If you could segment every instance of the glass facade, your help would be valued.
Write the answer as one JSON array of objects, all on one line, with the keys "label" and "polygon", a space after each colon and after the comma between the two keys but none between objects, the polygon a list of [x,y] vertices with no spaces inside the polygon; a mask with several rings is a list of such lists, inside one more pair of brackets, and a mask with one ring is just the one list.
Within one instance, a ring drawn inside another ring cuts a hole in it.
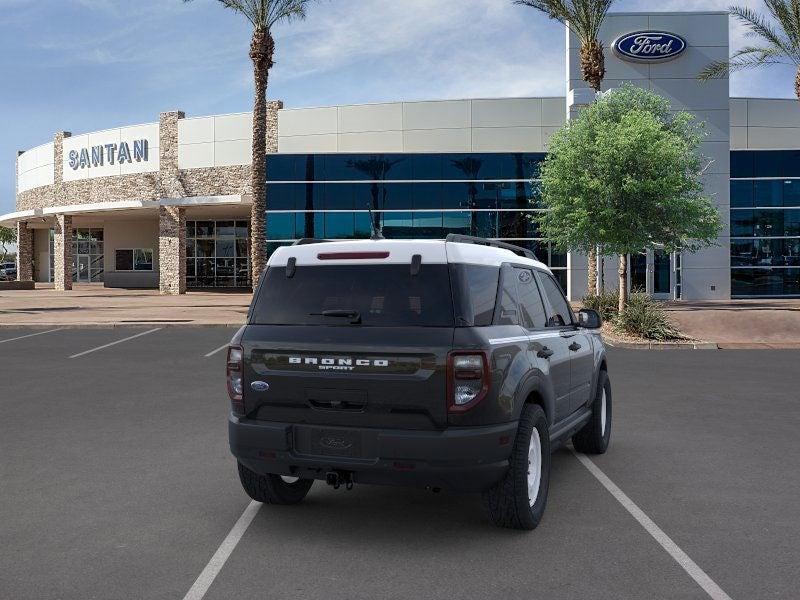
[{"label": "glass facade", "polygon": [[186,244],[186,256],[187,288],[219,287],[251,287],[251,281],[249,263],[250,241],[250,228],[249,221],[239,220],[187,221]]},{"label": "glass facade", "polygon": [[280,154],[267,156],[267,200],[266,231],[269,251],[302,238],[367,239],[371,232],[370,209],[383,228],[383,235],[389,239],[443,239],[449,232],[502,240],[531,249],[539,259],[553,269],[562,286],[566,289],[566,255],[555,251],[541,236],[535,221],[535,214],[541,210],[535,181],[544,153],[472,153],[468,154]]},{"label": "glass facade", "polygon": [[[103,228],[76,228],[73,232],[72,263],[72,281],[77,282],[102,282],[104,278],[104,241]],[[54,282],[54,230],[50,229],[48,233],[49,243],[49,281]]]},{"label": "glass facade", "polygon": [[780,151],[731,151],[731,245],[730,249],[732,297],[765,296],[800,296],[800,150]]}]

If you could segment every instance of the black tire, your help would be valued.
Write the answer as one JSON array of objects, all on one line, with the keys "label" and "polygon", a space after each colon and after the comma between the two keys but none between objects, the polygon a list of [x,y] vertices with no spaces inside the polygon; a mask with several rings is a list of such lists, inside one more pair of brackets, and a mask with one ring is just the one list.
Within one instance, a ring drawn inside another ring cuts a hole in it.
[{"label": "black tire", "polygon": [[[612,398],[610,381],[606,371],[602,370],[599,374],[596,395],[592,405],[592,415],[590,419],[582,429],[571,438],[576,451],[587,454],[602,454],[606,452],[610,442],[612,419]],[[605,393],[605,425],[603,425],[603,393]]]},{"label": "black tire", "polygon": [[292,483],[285,482],[279,475],[270,474],[261,475],[252,471],[237,461],[239,475],[242,486],[247,494],[254,500],[267,504],[286,505],[297,504],[305,498],[313,484],[314,479],[299,479]]},{"label": "black tire", "polygon": [[[483,494],[484,507],[491,521],[497,526],[525,530],[531,530],[537,527],[542,518],[546,505],[549,486],[550,465],[551,461],[549,435],[549,430],[545,413],[539,405],[526,404],[523,408],[510,460],[510,468],[503,479]],[[528,481],[529,459],[529,450],[534,431],[538,434],[541,469],[538,490],[534,499],[529,498]]]}]

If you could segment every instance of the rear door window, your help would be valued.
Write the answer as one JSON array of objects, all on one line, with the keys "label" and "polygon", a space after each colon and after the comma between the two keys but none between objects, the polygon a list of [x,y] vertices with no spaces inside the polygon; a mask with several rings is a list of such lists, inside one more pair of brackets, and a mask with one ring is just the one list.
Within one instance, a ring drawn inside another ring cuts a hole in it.
[{"label": "rear door window", "polygon": [[559,327],[571,325],[573,322],[572,313],[568,303],[564,296],[560,287],[553,277],[549,273],[539,272],[540,280],[542,284],[544,293],[548,300],[551,308],[551,312],[548,316],[547,326],[552,327]]},{"label": "rear door window", "polygon": [[270,267],[261,286],[252,314],[252,323],[268,325],[350,325],[356,319],[336,315],[335,313],[356,313],[360,318],[360,326],[454,326],[453,306],[447,265],[423,265],[418,274],[412,276],[410,264],[376,265],[363,265],[297,266],[293,277],[287,277],[285,267]]},{"label": "rear door window", "polygon": [[530,269],[515,268],[517,284],[519,309],[520,309],[520,324],[528,329],[540,329],[546,327],[547,316],[540,292],[535,277]]},{"label": "rear door window", "polygon": [[493,266],[454,263],[450,265],[457,321],[459,325],[474,326],[491,326],[497,297],[499,273],[499,267]]}]

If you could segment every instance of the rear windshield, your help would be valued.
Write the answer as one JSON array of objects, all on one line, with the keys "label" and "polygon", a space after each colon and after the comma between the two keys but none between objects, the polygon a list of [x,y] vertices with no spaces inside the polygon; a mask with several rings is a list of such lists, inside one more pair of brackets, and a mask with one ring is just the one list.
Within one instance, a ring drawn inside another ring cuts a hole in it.
[{"label": "rear windshield", "polygon": [[423,265],[417,275],[411,275],[411,264],[379,265],[364,265],[297,266],[293,277],[287,277],[285,267],[269,267],[255,304],[252,316],[252,324],[275,325],[307,325],[396,326],[453,327],[454,320],[448,269],[447,265]]}]

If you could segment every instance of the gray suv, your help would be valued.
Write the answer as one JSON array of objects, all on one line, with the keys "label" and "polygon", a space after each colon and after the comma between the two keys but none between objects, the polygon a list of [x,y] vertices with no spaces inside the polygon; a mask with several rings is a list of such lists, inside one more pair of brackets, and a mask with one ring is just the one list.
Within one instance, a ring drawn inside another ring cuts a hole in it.
[{"label": "gray suv", "polygon": [[598,313],[588,310],[573,312],[551,272],[526,249],[478,238],[451,235],[445,240],[302,241],[275,251],[258,285],[245,326],[235,335],[227,354],[227,385],[231,403],[229,439],[244,489],[251,498],[264,503],[291,504],[302,501],[316,479],[346,489],[356,484],[389,484],[482,493],[489,519],[499,526],[531,530],[540,523],[547,499],[552,451],[570,440],[579,452],[602,453],[608,448],[611,426],[611,390]]}]

